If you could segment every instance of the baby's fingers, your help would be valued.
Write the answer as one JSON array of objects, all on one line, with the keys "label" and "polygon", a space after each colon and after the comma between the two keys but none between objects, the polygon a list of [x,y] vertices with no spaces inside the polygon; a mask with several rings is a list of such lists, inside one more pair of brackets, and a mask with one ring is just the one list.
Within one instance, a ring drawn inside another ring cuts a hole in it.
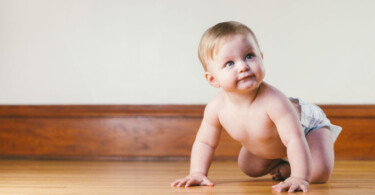
[{"label": "baby's fingers", "polygon": [[177,185],[181,179],[178,179],[172,182],[171,183],[171,187],[173,187]]},{"label": "baby's fingers", "polygon": [[215,185],[206,177],[204,176],[187,176],[187,177],[176,180],[175,181],[171,183],[171,187],[186,187],[198,185],[204,185],[211,186]]},{"label": "baby's fingers", "polygon": [[303,184],[294,183],[284,182],[280,182],[279,184],[272,186],[273,189],[278,192],[286,191],[291,192],[300,191],[307,192],[308,186]]},{"label": "baby's fingers", "polygon": [[190,179],[186,182],[185,187],[187,187],[191,186],[195,184],[193,179]]},{"label": "baby's fingers", "polygon": [[291,186],[289,188],[288,192],[293,192],[299,189],[299,185],[297,184],[291,184]]},{"label": "baby's fingers", "polygon": [[301,185],[301,189],[303,192],[307,192],[308,190],[308,186],[304,185]]},{"label": "baby's fingers", "polygon": [[287,191],[291,185],[290,183],[282,182],[279,183],[279,184],[272,186],[275,190],[276,191],[278,192]]},{"label": "baby's fingers", "polygon": [[307,192],[308,190],[307,191],[308,187],[306,185],[300,184],[302,185],[296,184],[292,184],[289,189],[288,192],[292,192],[299,191]]},{"label": "baby's fingers", "polygon": [[210,180],[206,178],[205,180],[204,178],[202,185],[213,186],[214,186],[214,183],[210,181]]},{"label": "baby's fingers", "polygon": [[185,184],[187,180],[186,178],[181,178],[183,179],[179,179],[171,183],[171,186],[174,187],[180,187],[184,185],[185,185]]}]

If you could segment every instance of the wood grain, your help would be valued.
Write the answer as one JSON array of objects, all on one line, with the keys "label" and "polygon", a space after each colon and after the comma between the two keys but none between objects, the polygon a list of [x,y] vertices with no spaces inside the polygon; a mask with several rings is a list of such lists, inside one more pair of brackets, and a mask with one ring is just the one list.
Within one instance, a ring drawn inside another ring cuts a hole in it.
[{"label": "wood grain", "polygon": [[[0,160],[0,194],[34,194],[38,195],[51,194],[129,194],[133,195],[158,194],[166,195],[171,194],[200,194],[204,195],[209,194],[223,194],[221,195],[234,194],[238,195],[247,194],[267,195],[272,194],[288,194],[286,193],[279,193],[272,191],[271,186],[277,184],[269,175],[257,178],[251,178],[242,173],[235,161],[214,161],[210,169],[209,177],[215,184],[214,188],[205,186],[185,188],[171,188],[170,183],[174,180],[186,176],[189,170],[189,161],[58,161],[4,160]],[[328,183],[322,184],[310,184],[308,195],[331,195],[352,194],[369,195],[375,194],[374,177],[375,179],[375,161],[336,161],[334,170],[331,178]]]},{"label": "wood grain", "polygon": [[[188,159],[190,155],[190,150],[203,115],[204,105],[61,105],[55,106],[1,105],[0,110],[0,158],[26,158],[67,159]],[[335,145],[336,159],[375,159],[375,105],[320,105],[334,124],[342,126],[343,130]],[[240,148],[239,144],[232,140],[228,134],[223,133],[220,143],[215,155],[219,159],[236,158]]]}]

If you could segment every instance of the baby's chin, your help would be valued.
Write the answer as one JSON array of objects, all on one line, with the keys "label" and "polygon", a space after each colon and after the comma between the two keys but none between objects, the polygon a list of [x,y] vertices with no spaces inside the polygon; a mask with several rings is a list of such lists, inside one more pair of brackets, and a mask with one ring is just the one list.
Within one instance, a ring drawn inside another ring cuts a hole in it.
[{"label": "baby's chin", "polygon": [[251,80],[242,80],[237,83],[237,89],[239,90],[243,90],[248,91],[257,90],[258,86],[259,86],[258,82]]}]

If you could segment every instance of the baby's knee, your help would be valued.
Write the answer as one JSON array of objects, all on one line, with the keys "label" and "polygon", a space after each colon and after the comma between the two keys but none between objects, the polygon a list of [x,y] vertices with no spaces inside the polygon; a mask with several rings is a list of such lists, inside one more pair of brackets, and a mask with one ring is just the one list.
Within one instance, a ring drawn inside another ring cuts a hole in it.
[{"label": "baby's knee", "polygon": [[254,166],[253,167],[250,163],[242,161],[239,160],[238,163],[239,168],[247,175],[251,177],[259,177],[265,175],[264,170],[262,170],[262,168]]},{"label": "baby's knee", "polygon": [[317,176],[314,178],[312,178],[311,183],[318,184],[320,184],[328,182],[328,181],[330,177],[330,176],[329,174],[325,174],[323,175]]},{"label": "baby's knee", "polygon": [[248,167],[240,167],[243,172],[244,173],[248,176],[253,177],[259,177],[263,176],[267,174],[264,170],[253,167],[252,168]]},{"label": "baby's knee", "polygon": [[326,167],[322,167],[318,169],[313,169],[311,183],[325,183],[330,179],[332,171],[332,168],[328,166]]}]

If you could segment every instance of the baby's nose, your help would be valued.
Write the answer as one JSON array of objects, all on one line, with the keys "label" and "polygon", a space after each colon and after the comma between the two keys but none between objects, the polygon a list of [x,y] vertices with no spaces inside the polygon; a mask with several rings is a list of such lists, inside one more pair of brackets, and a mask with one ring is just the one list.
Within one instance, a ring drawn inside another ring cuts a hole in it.
[{"label": "baby's nose", "polygon": [[243,61],[238,64],[238,69],[240,72],[247,71],[251,68],[250,67],[246,62]]}]

